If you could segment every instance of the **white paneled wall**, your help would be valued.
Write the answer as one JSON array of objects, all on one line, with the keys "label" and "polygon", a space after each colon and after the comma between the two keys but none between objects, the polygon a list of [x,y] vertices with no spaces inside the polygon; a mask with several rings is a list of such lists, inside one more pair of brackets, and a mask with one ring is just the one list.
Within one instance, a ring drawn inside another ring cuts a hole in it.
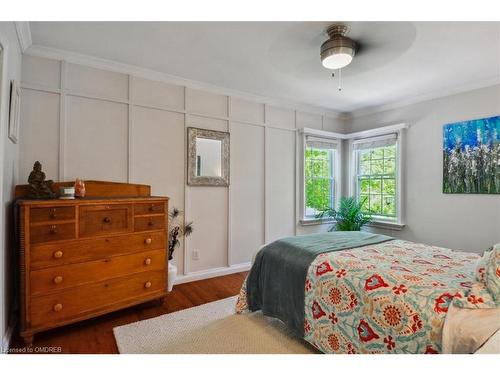
[{"label": "white paneled wall", "polygon": [[250,259],[258,247],[264,243],[265,237],[265,183],[265,173],[264,169],[265,161],[265,128],[261,126],[252,126],[237,122],[233,122],[230,129],[231,135],[231,147],[230,152],[231,158],[230,213],[231,231],[229,260],[230,264],[242,263]]},{"label": "white paneled wall", "polygon": [[128,106],[125,104],[112,102],[103,100],[91,99],[68,95],[66,102],[66,106],[64,161],[64,179],[73,180],[77,177],[114,181],[127,181],[128,175]]},{"label": "white paneled wall", "polygon": [[132,89],[130,93],[131,99],[132,102],[138,105],[149,106],[166,109],[183,111],[185,107],[185,92],[184,87],[181,86],[171,85],[161,82],[144,79],[143,78],[133,77],[132,82]]},{"label": "white paneled wall", "polygon": [[[184,281],[242,269],[247,265],[256,249],[265,242],[297,233],[296,200],[296,129],[305,127],[344,132],[342,120],[322,114],[292,109],[201,90],[66,62],[30,56],[24,56],[23,69],[20,150],[20,181],[25,182],[35,160],[40,160],[48,177],[58,180],[71,180],[77,178],[151,184],[153,194],[170,196],[170,206],[185,210],[187,220],[194,221],[194,232],[176,252],[175,257]],[[185,185],[186,127],[196,127],[231,132],[230,187],[193,187]],[[199,259],[193,259],[193,250],[198,250]]]},{"label": "white paneled wall", "polygon": [[266,183],[265,200],[266,223],[265,242],[270,242],[282,237],[294,235],[296,225],[295,202],[295,132],[276,128],[266,128],[265,145],[265,179]]},{"label": "white paneled wall", "polygon": [[59,130],[60,98],[58,94],[44,92],[31,90],[23,90],[21,101],[22,108],[21,117],[21,123],[19,139],[19,146],[22,151],[19,156],[20,157],[19,176],[23,179],[28,176],[32,169],[34,161],[39,160],[43,165],[46,175],[54,179],[58,179],[59,171]]},{"label": "white paneled wall", "polygon": [[[184,170],[185,156],[183,139],[184,135],[184,114],[136,106],[133,111],[131,138],[131,166],[130,170],[132,175],[131,182],[151,185],[153,195],[169,196],[169,207],[184,208],[184,185],[185,177]],[[174,252],[174,257],[182,272],[184,263],[183,250],[183,243],[178,251]]]},{"label": "white paneled wall", "polygon": [[83,95],[88,95],[92,97],[113,99],[120,101],[128,101],[128,75],[112,72],[102,70],[75,64],[67,64],[66,72],[63,78],[64,84],[63,88],[69,91]]}]

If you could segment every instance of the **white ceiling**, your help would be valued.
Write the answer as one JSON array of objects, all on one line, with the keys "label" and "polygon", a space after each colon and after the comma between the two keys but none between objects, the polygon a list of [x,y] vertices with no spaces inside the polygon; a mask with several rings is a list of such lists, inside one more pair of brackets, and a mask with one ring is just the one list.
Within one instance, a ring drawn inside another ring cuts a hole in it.
[{"label": "white ceiling", "polygon": [[138,66],[181,77],[244,92],[319,106],[342,112],[346,112],[444,92],[457,92],[467,88],[492,85],[500,82],[500,22],[352,22],[349,36],[362,44],[352,64],[342,70],[343,90],[338,92],[336,79],[331,78],[331,72],[322,67],[319,56],[319,47],[326,38],[324,31],[330,22],[68,22],[30,22],[33,44],[65,50]]}]

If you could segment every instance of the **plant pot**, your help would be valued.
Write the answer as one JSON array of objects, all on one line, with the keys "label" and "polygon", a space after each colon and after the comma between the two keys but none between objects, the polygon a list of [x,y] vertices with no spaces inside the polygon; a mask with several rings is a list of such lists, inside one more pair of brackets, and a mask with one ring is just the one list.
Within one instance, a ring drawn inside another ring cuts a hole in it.
[{"label": "plant pot", "polygon": [[171,292],[173,288],[174,283],[176,279],[178,270],[177,267],[171,259],[168,264],[168,292]]}]

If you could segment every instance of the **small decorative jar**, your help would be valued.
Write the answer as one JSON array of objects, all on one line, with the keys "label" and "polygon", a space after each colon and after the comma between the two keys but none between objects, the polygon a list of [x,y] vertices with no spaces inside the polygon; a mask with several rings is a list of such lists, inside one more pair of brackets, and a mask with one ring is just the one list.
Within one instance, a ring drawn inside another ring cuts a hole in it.
[{"label": "small decorative jar", "polygon": [[83,198],[85,196],[86,192],[85,185],[84,181],[79,178],[77,178],[75,182],[74,189],[75,187],[75,197]]},{"label": "small decorative jar", "polygon": [[75,188],[73,187],[60,187],[59,190],[59,199],[74,199],[75,197]]}]

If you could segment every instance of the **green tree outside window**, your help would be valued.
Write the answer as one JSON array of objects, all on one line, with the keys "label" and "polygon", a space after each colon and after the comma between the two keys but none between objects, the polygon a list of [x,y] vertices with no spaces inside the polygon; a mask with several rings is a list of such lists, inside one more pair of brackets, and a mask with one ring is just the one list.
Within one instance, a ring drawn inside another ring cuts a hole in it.
[{"label": "green tree outside window", "polygon": [[334,190],[333,167],[333,150],[307,147],[305,151],[305,177],[305,199],[306,217],[314,217],[319,212],[327,208],[333,208],[334,202]]}]

